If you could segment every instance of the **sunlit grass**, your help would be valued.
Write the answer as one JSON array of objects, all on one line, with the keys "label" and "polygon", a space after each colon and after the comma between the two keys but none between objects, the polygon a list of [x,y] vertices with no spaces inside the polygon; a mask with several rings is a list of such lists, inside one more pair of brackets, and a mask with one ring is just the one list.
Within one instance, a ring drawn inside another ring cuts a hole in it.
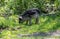
[{"label": "sunlit grass", "polygon": [[[42,17],[41,15],[40,19],[39,24],[34,24],[34,19],[32,20],[33,24],[30,26],[24,24],[26,23],[20,24],[19,25],[18,20],[17,17],[19,16],[14,15],[12,16],[11,16],[7,19],[6,19],[3,17],[0,18],[0,20],[3,20],[1,21],[0,22],[4,23],[3,24],[3,26],[6,25],[8,25],[9,29],[8,31],[7,29],[2,31],[0,35],[2,36],[0,37],[3,37],[5,39],[13,39],[13,38],[15,39],[19,39],[20,37],[17,37],[18,34],[32,34],[38,32],[43,32],[47,33],[55,30],[60,29],[60,17],[58,16],[52,17],[54,16],[50,16]],[[28,37],[22,37],[21,38],[22,39],[26,38],[26,39],[30,38],[31,39],[35,39],[35,37],[30,37],[32,38]],[[36,37],[38,39],[43,37]],[[15,30],[13,30],[14,27]],[[6,22],[3,22],[4,21]],[[0,24],[1,24],[2,23],[0,23]],[[18,30],[18,28],[19,28],[19,29]]]}]

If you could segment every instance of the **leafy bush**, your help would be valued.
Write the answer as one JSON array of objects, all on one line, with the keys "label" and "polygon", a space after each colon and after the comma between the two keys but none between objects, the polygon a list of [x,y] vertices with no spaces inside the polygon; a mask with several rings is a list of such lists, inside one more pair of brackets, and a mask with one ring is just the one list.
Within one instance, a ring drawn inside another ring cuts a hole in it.
[{"label": "leafy bush", "polygon": [[7,19],[3,17],[0,17],[0,28],[9,27],[13,27],[18,26],[18,17],[13,15],[14,16],[11,16]]},{"label": "leafy bush", "polygon": [[9,26],[9,27],[13,27],[14,25],[14,27],[18,25],[19,24],[18,21],[18,17],[13,15],[9,17],[8,20],[9,24],[8,22]]},{"label": "leafy bush", "polygon": [[5,28],[9,25],[6,25],[6,19],[4,17],[0,17],[0,30],[1,28]]}]

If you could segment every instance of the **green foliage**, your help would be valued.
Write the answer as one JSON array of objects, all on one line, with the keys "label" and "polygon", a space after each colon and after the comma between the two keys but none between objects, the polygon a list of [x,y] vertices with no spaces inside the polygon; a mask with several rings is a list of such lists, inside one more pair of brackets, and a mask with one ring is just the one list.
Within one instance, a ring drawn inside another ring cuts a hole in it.
[{"label": "green foliage", "polygon": [[[18,18],[19,16],[18,15],[21,14],[24,11],[31,8],[39,8],[39,9],[45,10],[46,7],[45,6],[47,5],[43,5],[47,3],[51,4],[50,3],[53,4],[51,1],[54,1],[54,4],[56,8],[60,8],[60,0],[0,0],[0,31],[2,29],[2,32],[0,33],[0,37],[3,37],[3,39],[13,39],[13,38],[15,39],[16,38],[17,39],[17,37],[16,36],[17,34],[31,34],[36,32],[44,32],[47,33],[58,29],[60,29],[60,11],[56,12],[57,13],[56,15],[52,15],[52,16],[42,16],[40,17],[40,21],[39,22],[41,22],[39,24],[34,24],[34,19],[32,20],[33,23],[32,23],[32,26],[25,25],[25,23],[21,24],[18,23]],[[8,28],[8,30],[6,29],[6,30],[3,30],[3,29]],[[36,39],[32,37],[33,39]],[[25,38],[22,38],[22,39],[25,39]],[[18,39],[20,39],[19,37]],[[27,38],[28,39],[28,37]],[[53,12],[52,13],[53,13]],[[58,14],[58,15],[57,14]],[[15,29],[15,30],[14,29]]]},{"label": "green foliage", "polygon": [[13,27],[18,26],[18,20],[17,16],[13,16],[15,15],[11,16],[8,18],[0,17],[0,28],[9,27]]},{"label": "green foliage", "polygon": [[7,27],[6,23],[5,25],[6,21],[5,18],[1,17],[0,18],[0,29],[3,28]]},{"label": "green foliage", "polygon": [[14,16],[10,16],[8,19],[10,28],[11,27],[16,26],[18,26],[18,17],[13,15]]}]

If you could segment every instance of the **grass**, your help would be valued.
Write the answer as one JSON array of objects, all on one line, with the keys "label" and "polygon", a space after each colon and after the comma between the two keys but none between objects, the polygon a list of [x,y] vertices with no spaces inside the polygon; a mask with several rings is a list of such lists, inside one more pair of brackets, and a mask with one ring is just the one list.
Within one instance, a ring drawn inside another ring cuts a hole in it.
[{"label": "grass", "polygon": [[[10,28],[7,30],[6,28],[5,30],[2,30],[2,32],[0,33],[0,37],[3,37],[3,39],[20,39],[21,38],[21,39],[24,39],[25,38],[27,39],[29,38],[29,39],[40,39],[40,38],[43,39],[43,37],[39,36],[38,37],[20,37],[19,36],[17,37],[18,34],[31,34],[36,32],[44,32],[45,33],[51,32],[56,30],[59,29],[60,30],[60,15],[59,16],[56,15],[56,16],[54,15],[54,16],[42,16],[40,18],[39,24],[34,24],[34,20],[32,20],[33,21],[33,24],[31,26],[25,25],[25,23],[21,24],[18,23],[18,18],[17,18],[18,16],[16,15],[10,16],[8,19],[6,19],[3,17],[0,18],[0,20],[2,20],[2,21],[0,21],[1,22],[0,24],[2,25],[3,24],[3,26],[8,26]],[[1,23],[3,23],[1,24]],[[5,21],[5,22],[4,21]],[[49,37],[48,37],[49,38]],[[55,38],[55,37],[54,38]]]},{"label": "grass", "polygon": [[[5,1],[1,1],[0,6],[0,36],[1,38],[0,39],[2,38],[3,39],[41,39],[48,38],[46,39],[51,38],[49,37],[45,37],[41,36],[35,37],[21,37],[16,35],[21,34],[30,34],[38,32],[41,32],[46,33],[51,32],[56,30],[60,30],[60,14],[58,15],[45,16],[41,16],[40,19],[39,23],[40,22],[39,24],[34,24],[34,20],[35,21],[33,18],[32,22],[33,22],[31,26],[25,25],[25,23],[21,24],[18,23],[18,15],[16,14],[20,14],[27,9],[31,8],[35,8],[39,7],[37,8],[44,10],[42,11],[46,11],[46,5],[45,5],[48,1],[48,4],[51,3],[50,0],[42,0],[44,1],[40,0],[26,0],[28,1],[24,0],[3,0]],[[55,8],[59,7],[60,3],[60,2],[59,2],[56,0],[53,2],[55,3],[48,6],[54,5],[53,9],[55,6]],[[59,39],[60,37],[51,37],[53,39]],[[12,15],[15,14],[17,15]],[[10,15],[11,13],[11,17]],[[50,10],[49,9],[49,11],[50,11]],[[5,17],[2,17],[3,16]]]}]

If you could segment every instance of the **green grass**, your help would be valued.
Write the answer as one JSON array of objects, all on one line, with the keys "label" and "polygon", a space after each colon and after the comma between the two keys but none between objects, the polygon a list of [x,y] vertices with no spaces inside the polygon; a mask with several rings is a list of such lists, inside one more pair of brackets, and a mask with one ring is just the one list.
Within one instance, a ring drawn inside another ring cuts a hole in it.
[{"label": "green grass", "polygon": [[[18,34],[31,34],[37,32],[42,32],[46,33],[51,32],[56,30],[60,30],[60,14],[57,16],[58,15],[54,16],[55,15],[51,16],[42,16],[40,17],[40,21],[39,22],[41,23],[37,24],[34,24],[35,20],[33,18],[32,22],[33,22],[31,26],[25,25],[25,23],[21,24],[18,23],[18,15],[22,13],[24,12],[22,11],[24,11],[31,8],[38,8],[44,10],[42,11],[46,11],[46,5],[45,4],[47,3],[51,5],[48,6],[50,6],[54,5],[53,9],[55,7],[56,8],[59,14],[60,12],[58,10],[60,10],[59,7],[60,7],[60,1],[58,0],[59,1],[55,0],[53,5],[52,2],[49,0],[42,0],[44,1],[40,0],[2,0],[4,1],[0,1],[1,2],[0,5],[0,37],[3,39],[42,39],[47,37],[37,36],[39,37],[17,37]],[[59,39],[60,37],[51,37],[54,38]],[[52,8],[51,6],[50,8]],[[50,3],[51,3],[52,4],[50,4]],[[49,11],[50,11],[50,10],[49,9]],[[53,12],[52,11],[52,13],[53,13]],[[48,36],[48,38],[49,38],[49,37]],[[58,7],[58,8],[57,8],[57,7]]]},{"label": "green grass", "polygon": [[[0,33],[0,37],[3,37],[3,39],[14,39],[12,38],[17,39],[19,39],[20,37],[17,37],[18,34],[31,34],[37,32],[42,32],[46,33],[54,31],[58,29],[60,30],[60,14],[59,16],[55,15],[57,16],[41,16],[40,19],[39,24],[34,24],[34,19],[32,20],[33,24],[30,26],[24,24],[26,23],[20,24],[18,22],[18,18],[17,17],[19,16],[15,15],[13,15],[7,18],[1,17],[0,16],[0,21],[1,19],[0,24],[1,25],[4,27],[8,26],[9,27],[7,31],[7,29],[1,31],[3,32]],[[34,38],[36,37],[22,37],[21,38],[22,39],[26,38],[26,39],[30,38],[28,39],[35,39],[38,38],[36,39],[42,38],[40,39],[44,38],[42,37],[37,36],[39,37]],[[19,29],[18,30],[18,28],[19,28]]]}]

